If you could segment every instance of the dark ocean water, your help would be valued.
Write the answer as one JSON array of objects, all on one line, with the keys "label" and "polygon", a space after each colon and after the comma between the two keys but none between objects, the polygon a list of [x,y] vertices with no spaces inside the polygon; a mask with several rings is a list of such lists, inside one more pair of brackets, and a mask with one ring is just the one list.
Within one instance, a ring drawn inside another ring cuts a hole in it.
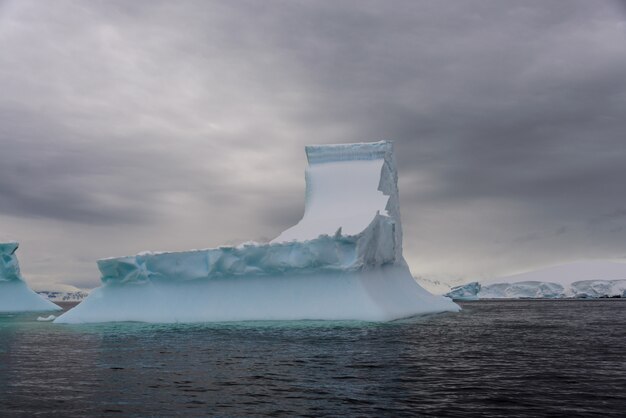
[{"label": "dark ocean water", "polygon": [[425,319],[386,324],[304,322],[174,325],[156,325],[131,323],[82,326],[58,325],[34,321],[38,315],[0,315],[0,416],[206,416],[530,416],[626,416],[626,300],[563,300],[559,301],[484,301],[463,303],[462,313],[439,315]]}]

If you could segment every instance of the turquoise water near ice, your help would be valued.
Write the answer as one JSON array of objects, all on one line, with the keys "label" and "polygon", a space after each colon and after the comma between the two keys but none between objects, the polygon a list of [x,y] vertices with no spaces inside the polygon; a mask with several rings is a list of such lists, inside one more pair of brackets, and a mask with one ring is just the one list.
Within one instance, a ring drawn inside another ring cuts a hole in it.
[{"label": "turquoise water near ice", "polygon": [[40,314],[0,315],[0,416],[261,416],[577,416],[622,416],[626,402],[626,300],[521,300],[462,302],[463,312],[385,324],[347,322],[234,323],[230,324],[153,324],[127,323],[74,326],[35,321]]}]

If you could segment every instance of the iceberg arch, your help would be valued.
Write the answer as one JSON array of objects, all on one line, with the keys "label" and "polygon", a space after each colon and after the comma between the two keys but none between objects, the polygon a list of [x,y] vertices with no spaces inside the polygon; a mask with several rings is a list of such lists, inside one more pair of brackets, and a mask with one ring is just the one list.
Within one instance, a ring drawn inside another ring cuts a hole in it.
[{"label": "iceberg arch", "polygon": [[391,141],[370,143],[308,146],[306,150],[309,166],[306,170],[306,203],[302,220],[268,243],[254,243],[183,252],[147,253],[98,261],[102,284],[79,305],[58,318],[56,323],[74,323],[120,321],[167,322],[239,321],[246,320],[345,320],[384,321],[459,309],[450,299],[433,295],[419,286],[412,276],[402,254],[402,240],[396,166]]},{"label": "iceberg arch", "polygon": [[18,261],[15,253],[20,245],[16,242],[10,242],[6,243],[0,243],[0,313],[52,311],[50,310],[60,310],[61,308],[37,294],[27,286],[21,275]]}]

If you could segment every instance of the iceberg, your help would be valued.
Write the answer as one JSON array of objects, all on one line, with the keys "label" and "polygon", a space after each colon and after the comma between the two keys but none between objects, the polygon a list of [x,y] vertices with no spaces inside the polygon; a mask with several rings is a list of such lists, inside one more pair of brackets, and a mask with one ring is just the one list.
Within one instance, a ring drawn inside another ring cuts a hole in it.
[{"label": "iceberg", "polygon": [[456,300],[496,299],[545,298],[553,299],[562,298],[599,298],[626,297],[626,263],[620,263],[600,261],[581,261],[574,263],[561,265],[505,277],[479,282],[473,282],[453,288],[445,295]]},{"label": "iceberg", "polygon": [[32,312],[60,310],[61,308],[40,296],[28,287],[21,275],[18,261],[15,254],[19,246],[18,242],[10,242],[6,243],[0,243],[0,313],[17,312]]},{"label": "iceberg", "polygon": [[55,323],[76,323],[122,321],[163,322],[192,322],[266,320],[342,320],[385,321],[447,311],[458,311],[460,307],[447,298],[430,294],[414,281],[402,253],[402,239],[396,166],[391,141],[369,143],[308,146],[305,150],[309,165],[305,172],[306,189],[304,214],[300,222],[267,243],[254,243],[182,252],[144,252],[136,255],[98,260],[102,284],[77,306],[56,319]]}]

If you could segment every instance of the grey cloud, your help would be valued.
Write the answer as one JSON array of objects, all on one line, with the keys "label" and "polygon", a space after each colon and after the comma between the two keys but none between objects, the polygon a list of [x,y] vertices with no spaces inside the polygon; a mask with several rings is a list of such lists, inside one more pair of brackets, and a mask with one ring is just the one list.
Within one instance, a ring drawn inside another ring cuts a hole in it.
[{"label": "grey cloud", "polygon": [[[158,1],[56,2],[54,8],[41,1],[8,1],[0,5],[0,101],[0,225],[41,245],[62,239],[65,252],[86,260],[101,253],[150,249],[177,249],[257,237],[271,237],[297,220],[303,210],[303,144],[395,139],[398,153],[408,256],[417,274],[496,274],[577,257],[609,257],[624,253],[624,234],[615,221],[595,221],[625,207],[626,101],[626,13],[622,2],[552,1],[394,1],[241,1]],[[43,263],[40,275],[60,278],[64,266],[53,267]],[[35,217],[46,232],[38,236],[23,225]],[[58,228],[74,232],[59,238]]]}]

